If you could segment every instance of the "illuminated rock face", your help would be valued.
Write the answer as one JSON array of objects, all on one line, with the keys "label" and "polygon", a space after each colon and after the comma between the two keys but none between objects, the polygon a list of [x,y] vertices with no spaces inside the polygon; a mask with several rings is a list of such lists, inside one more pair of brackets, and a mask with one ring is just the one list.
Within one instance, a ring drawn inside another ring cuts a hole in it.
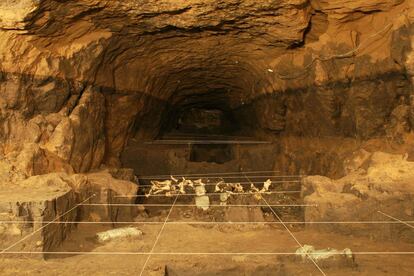
[{"label": "illuminated rock face", "polygon": [[[203,0],[94,1],[10,0],[0,2],[0,155],[16,165],[23,177],[53,172],[86,173],[103,165],[120,166],[119,157],[129,138],[155,138],[170,118],[197,107],[217,108],[233,114],[239,125],[250,128],[268,138],[285,136],[355,138],[368,139],[387,135],[402,143],[414,124],[412,88],[413,64],[412,40],[413,34],[413,2],[400,0],[350,1],[296,0],[275,1]],[[286,153],[282,159],[294,163],[295,156]]]},{"label": "illuminated rock face", "polygon": [[127,204],[133,204],[135,200],[134,196],[137,192],[138,187],[135,182],[135,177],[127,170],[108,170],[82,175],[69,175],[65,173],[53,173],[29,177],[24,180],[12,170],[6,162],[0,160],[0,187],[2,191],[0,195],[0,218],[2,222],[0,226],[0,244],[5,251],[18,251],[29,250],[35,252],[48,252],[57,248],[76,227],[76,221],[80,220],[97,221],[125,221],[135,216],[135,210],[109,206],[82,206],[81,203],[110,203],[117,202]]},{"label": "illuminated rock face", "polygon": [[36,12],[40,5],[41,0],[5,0],[0,3],[0,13],[1,17],[0,24],[0,28],[4,29],[15,30],[24,30],[26,27],[26,22],[28,22],[32,19],[32,15],[36,15]]},{"label": "illuminated rock face", "polygon": [[[303,182],[302,193],[305,202],[317,206],[316,208],[305,208],[305,221],[325,221],[329,220],[342,221],[361,221],[390,218],[387,214],[391,213],[403,220],[412,217],[414,210],[412,205],[414,185],[412,185],[414,177],[414,163],[406,160],[407,156],[395,155],[378,152],[371,154],[363,152],[356,158],[348,173],[345,177],[335,180],[320,176],[310,176],[305,178]],[[379,238],[389,238],[398,233],[400,239],[410,242],[414,242],[414,236],[412,232],[406,231],[398,225],[388,225],[383,228],[374,227],[369,225],[335,225],[331,224],[324,226],[319,225],[315,227],[321,230],[335,231],[337,233],[349,233],[356,231],[363,235],[369,235]]]}]

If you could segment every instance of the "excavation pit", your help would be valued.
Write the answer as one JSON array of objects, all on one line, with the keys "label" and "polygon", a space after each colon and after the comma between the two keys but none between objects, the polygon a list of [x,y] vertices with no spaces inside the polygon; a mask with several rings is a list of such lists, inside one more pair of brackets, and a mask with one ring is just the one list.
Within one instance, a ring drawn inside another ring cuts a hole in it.
[{"label": "excavation pit", "polygon": [[[7,276],[7,268],[23,261],[30,264],[30,268],[22,269],[25,273],[31,273],[51,264],[60,263],[60,275],[92,272],[91,262],[105,269],[107,273],[158,275],[211,275],[215,273],[222,275],[236,275],[241,272],[250,275],[284,275],[325,273],[338,275],[383,273],[385,269],[408,275],[413,266],[409,265],[413,259],[414,237],[409,231],[410,222],[387,219],[384,207],[382,212],[360,221],[351,221],[338,217],[323,221],[311,219],[307,213],[317,212],[322,206],[307,203],[303,197],[310,189],[303,186],[307,177],[280,175],[275,172],[257,173],[241,172],[205,176],[197,175],[180,176],[195,181],[200,180],[205,184],[205,196],[210,197],[210,207],[204,211],[196,205],[197,193],[188,190],[184,193],[166,194],[166,192],[155,194],[148,192],[152,185],[144,184],[155,180],[152,175],[139,180],[141,187],[133,194],[114,193],[110,201],[94,200],[83,201],[78,207],[80,211],[103,209],[128,209],[131,215],[115,221],[109,215],[98,220],[93,216],[55,221],[53,225],[72,228],[65,239],[54,247],[37,250],[27,247],[3,251],[2,266]],[[353,257],[348,260],[335,256],[331,259],[318,261],[306,260],[296,252],[307,245],[322,250],[350,248]],[[143,235],[99,243],[95,235],[113,229],[128,229],[132,227]],[[237,180],[245,191],[231,193],[224,206],[220,192],[215,191],[218,181],[233,184]],[[265,193],[255,193],[249,189],[253,183],[260,191],[268,178],[272,180],[271,188]],[[406,259],[408,265],[402,267],[395,264],[398,257]],[[179,176],[158,176],[158,182]],[[43,256],[47,261],[41,262],[34,256]],[[91,179],[95,184],[98,178],[92,174]],[[301,190],[285,190],[286,187],[294,187]],[[387,212],[397,213],[388,205]]]}]

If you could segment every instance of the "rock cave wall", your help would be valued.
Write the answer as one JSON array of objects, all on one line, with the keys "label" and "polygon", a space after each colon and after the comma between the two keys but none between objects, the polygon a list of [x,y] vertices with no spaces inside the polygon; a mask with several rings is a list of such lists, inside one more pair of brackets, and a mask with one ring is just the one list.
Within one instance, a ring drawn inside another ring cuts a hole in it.
[{"label": "rock cave wall", "polygon": [[102,166],[121,167],[119,157],[129,138],[150,139],[156,137],[172,110],[180,110],[199,105],[219,105],[232,110],[241,124],[252,129],[255,136],[280,142],[280,153],[274,157],[284,161],[279,164],[292,173],[300,172],[339,176],[343,175],[341,161],[346,153],[373,139],[368,146],[385,145],[374,139],[390,141],[402,147],[390,147],[394,150],[405,150],[414,124],[414,99],[413,94],[414,74],[414,3],[408,0],[336,1],[315,0],[253,1],[228,0],[224,1],[202,0],[125,1],[85,0],[78,1],[34,0],[17,0],[0,2],[0,92],[0,153],[4,162],[12,164],[23,178],[51,172],[86,173]]}]

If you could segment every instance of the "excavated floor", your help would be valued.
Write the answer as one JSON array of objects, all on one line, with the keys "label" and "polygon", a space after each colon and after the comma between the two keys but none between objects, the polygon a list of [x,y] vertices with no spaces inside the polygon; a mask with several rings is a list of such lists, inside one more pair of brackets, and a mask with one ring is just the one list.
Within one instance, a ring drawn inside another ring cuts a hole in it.
[{"label": "excavated floor", "polygon": [[[310,261],[302,261],[291,255],[302,245],[313,245],[316,249],[333,248],[340,250],[350,248],[355,254],[355,265],[347,265],[333,262],[321,264],[320,269],[327,275],[411,275],[414,270],[414,243],[401,242],[397,235],[388,240],[373,239],[368,236],[362,237],[357,233],[348,235],[316,231],[303,226],[299,219],[294,222],[287,218],[283,219],[289,231],[282,225],[274,215],[265,215],[263,221],[257,223],[257,217],[250,217],[250,221],[244,217],[232,218],[235,222],[230,224],[226,221],[216,221],[214,207],[204,213],[194,207],[185,207],[178,204],[174,207],[147,207],[147,209],[156,208],[159,212],[143,212],[141,207],[136,206],[141,214],[134,220],[113,224],[88,221],[79,224],[76,230],[72,232],[67,240],[44,260],[35,259],[27,255],[0,255],[0,267],[1,275],[77,275],[160,275],[322,275],[321,271]],[[144,233],[142,237],[100,244],[95,239],[96,233],[117,227],[124,227],[131,225],[137,227]],[[225,207],[227,211],[234,210],[238,213],[249,212],[256,207]],[[148,258],[147,252],[154,253]],[[382,223],[374,226],[383,227]]]},{"label": "excavated floor", "polygon": [[[0,253],[0,267],[1,275],[169,275],[369,275],[411,275],[414,270],[414,232],[412,220],[398,221],[361,207],[360,213],[366,213],[359,222],[357,216],[351,221],[349,217],[341,216],[330,217],[326,208],[307,203],[302,197],[305,185],[302,177],[290,175],[288,180],[281,180],[285,176],[272,172],[273,175],[241,173],[235,176],[202,177],[211,206],[205,211],[198,209],[193,195],[167,196],[162,194],[146,197],[153,177],[141,179],[139,189],[124,189],[113,194],[107,188],[94,200],[79,206],[80,213],[109,213],[102,216],[82,216],[82,221],[78,222],[76,217],[67,218],[59,224],[54,224],[42,231],[45,237],[52,237],[61,232],[66,236],[51,246],[35,248],[37,236],[18,246]],[[334,259],[314,263],[297,255],[296,250],[311,245],[317,250],[334,249],[341,251],[348,248],[355,254],[352,262]],[[138,237],[99,243],[96,238],[97,233],[108,230],[128,226],[137,227],[143,234]],[[218,178],[224,178],[227,183],[241,182],[247,194],[232,195],[224,207],[220,205],[220,196],[214,190]],[[267,177],[273,179],[271,193],[258,198],[247,192],[252,182],[260,189]],[[381,209],[382,204],[373,206],[393,216],[401,218],[398,208]],[[4,239],[1,248],[7,248],[16,241]],[[408,200],[393,204],[401,209],[412,201]],[[88,174],[89,181],[102,182],[102,178]],[[305,216],[311,209],[320,212],[321,216]],[[28,229],[20,238],[29,234],[34,229]],[[107,183],[114,183],[115,179],[109,177]],[[123,187],[127,184],[120,181],[119,185]],[[111,218],[114,213],[118,214],[116,219]],[[112,197],[104,197],[108,192]],[[55,186],[50,192],[56,192]],[[188,177],[195,180],[197,176]],[[64,223],[69,220],[75,223]],[[48,217],[47,222],[54,218]]]}]

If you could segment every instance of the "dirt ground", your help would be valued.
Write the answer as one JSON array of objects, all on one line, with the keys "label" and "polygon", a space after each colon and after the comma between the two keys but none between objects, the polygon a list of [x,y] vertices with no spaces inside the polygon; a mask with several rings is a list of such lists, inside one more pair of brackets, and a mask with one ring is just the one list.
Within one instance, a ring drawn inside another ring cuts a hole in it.
[{"label": "dirt ground", "polygon": [[[140,275],[148,256],[138,252],[150,252],[161,229],[161,234],[152,252],[157,254],[151,255],[142,275],[322,275],[311,261],[302,261],[291,255],[285,255],[281,253],[293,253],[300,247],[282,225],[274,224],[225,224],[221,223],[191,224],[179,218],[182,211],[177,209],[171,213],[169,221],[174,223],[167,224],[162,228],[165,216],[150,219],[153,222],[133,224],[143,232],[143,237],[101,244],[97,243],[95,237],[97,232],[112,229],[110,224],[79,224],[77,228],[57,251],[63,253],[50,255],[45,260],[28,255],[4,255],[0,257],[0,275]],[[360,237],[339,235],[334,233],[319,232],[302,228],[295,228],[292,233],[302,245],[313,245],[316,249],[331,248],[342,250],[349,247],[353,252],[414,252],[414,243],[404,243],[397,240],[391,241],[372,240]],[[334,265],[325,264],[321,267],[326,275],[412,275],[414,271],[414,255],[392,255],[380,254],[356,255],[356,266]],[[279,253],[279,255],[261,255],[253,253]],[[86,252],[85,254],[75,252]]]}]

